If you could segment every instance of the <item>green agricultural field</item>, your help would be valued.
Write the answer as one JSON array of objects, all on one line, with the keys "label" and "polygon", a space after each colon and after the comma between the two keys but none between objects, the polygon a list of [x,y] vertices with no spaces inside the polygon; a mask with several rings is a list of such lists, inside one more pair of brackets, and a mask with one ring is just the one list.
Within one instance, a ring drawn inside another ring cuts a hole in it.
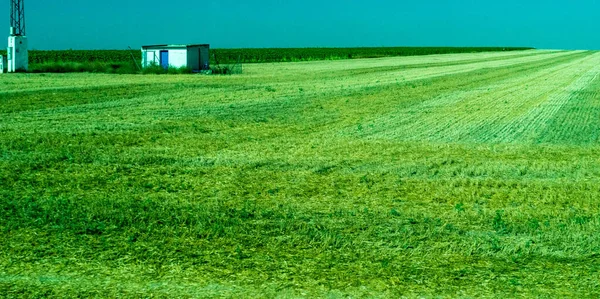
[{"label": "green agricultural field", "polygon": [[[302,61],[354,59],[403,56],[417,56],[422,55],[491,52],[508,51],[531,50],[531,48],[517,47],[364,47],[362,48],[261,48],[239,49],[211,49],[211,65],[216,67],[230,64]],[[132,74],[141,72],[138,65],[141,61],[141,51],[130,50],[29,50],[29,71],[33,73],[61,73],[80,72],[103,73]],[[0,49],[0,55],[6,55],[6,51]]]},{"label": "green agricultural field", "polygon": [[529,51],[524,51],[246,65],[244,75],[218,76],[182,75],[27,74],[0,75],[0,297],[139,297],[175,298],[206,297],[472,297],[599,297],[600,289],[600,53],[585,51]]}]

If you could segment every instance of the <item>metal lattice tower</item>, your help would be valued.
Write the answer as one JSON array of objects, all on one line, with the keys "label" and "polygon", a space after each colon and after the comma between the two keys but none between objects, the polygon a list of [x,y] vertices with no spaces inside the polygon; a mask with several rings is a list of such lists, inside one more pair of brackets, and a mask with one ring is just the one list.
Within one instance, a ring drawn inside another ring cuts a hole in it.
[{"label": "metal lattice tower", "polygon": [[[10,0],[11,7],[10,8],[10,34],[8,38],[8,43],[6,59],[3,58],[3,65],[0,72],[7,72],[11,73],[16,72],[26,72],[28,68],[28,40],[26,36],[25,25],[24,0]],[[6,65],[4,65],[4,61],[6,61]]]},{"label": "metal lattice tower", "polygon": [[25,0],[11,0],[10,20],[11,34],[13,36],[26,36],[25,25],[24,1]]}]

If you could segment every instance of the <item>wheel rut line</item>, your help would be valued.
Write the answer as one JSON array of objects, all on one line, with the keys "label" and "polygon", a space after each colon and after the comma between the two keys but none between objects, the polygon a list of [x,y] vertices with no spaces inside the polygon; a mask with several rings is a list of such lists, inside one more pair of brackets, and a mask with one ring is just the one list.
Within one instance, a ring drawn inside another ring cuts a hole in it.
[{"label": "wheel rut line", "polygon": [[[598,66],[600,63],[600,55],[596,54],[583,61],[579,62],[582,64],[581,68],[572,71],[573,74],[565,74],[566,81],[563,85],[564,87],[557,94],[556,87],[539,96],[539,102],[526,112],[513,121],[507,124],[497,132],[498,136],[496,141],[503,142],[515,141],[524,142],[532,142],[536,137],[540,127],[546,126],[545,122],[549,121],[571,98],[573,93],[579,91],[593,81],[593,78],[597,76],[600,71]],[[566,79],[572,75],[571,79]]]},{"label": "wheel rut line", "polygon": [[444,62],[413,64],[402,65],[391,67],[384,66],[360,69],[356,69],[356,73],[354,70],[350,72],[350,75],[358,75],[372,73],[389,72],[404,71],[402,70],[438,67],[446,67],[462,65],[466,65],[490,62],[499,61],[509,61],[513,59],[517,59],[526,57],[539,56],[559,53],[559,51],[552,51],[550,52],[528,53],[519,55],[503,56],[486,58],[463,60]]},{"label": "wheel rut line", "polygon": [[[487,87],[483,84],[478,86],[476,91],[469,89],[465,92],[461,92],[452,99],[453,95],[440,95],[432,100],[428,100],[410,108],[398,111],[407,117],[401,121],[404,123],[410,122],[410,119],[423,120],[423,115],[419,114],[420,110],[435,107],[442,107],[449,103],[441,103],[440,99],[454,103],[466,100],[476,96],[480,97],[490,93],[487,89],[492,88],[500,88],[502,89],[492,91],[492,93],[502,92],[506,97],[519,88],[522,83],[522,78],[516,78],[509,77],[503,81],[513,82],[509,86],[505,83],[495,83]],[[402,132],[413,132],[409,140],[417,140],[442,134],[457,123],[465,122],[475,114],[464,114],[458,118],[454,117],[452,122],[441,126],[439,122],[435,120],[436,116],[432,115],[427,117],[431,121],[425,121],[406,126],[401,126]],[[536,77],[531,78],[530,74],[521,76],[526,76],[527,80],[534,81],[541,77],[547,77],[546,65],[538,66],[531,67],[536,69]],[[382,129],[367,135],[373,135],[381,137],[388,135],[395,136],[393,126],[384,126],[393,129]],[[563,66],[561,61],[557,66],[554,62],[554,68],[563,69],[570,66]],[[428,129],[423,127],[423,123],[438,124]],[[391,122],[398,117],[393,115],[386,117],[391,119],[386,122]],[[494,82],[491,78],[484,82]],[[563,63],[574,63],[570,60]],[[375,122],[382,122],[381,117],[380,120]],[[413,115],[406,116],[407,113]],[[452,110],[457,108],[448,108]]]},{"label": "wheel rut line", "polygon": [[[488,126],[492,126],[503,119],[507,118],[512,110],[519,109],[528,104],[525,102],[508,101],[510,109],[502,106],[503,101],[514,93],[519,91],[522,85],[522,81],[514,81],[517,83],[502,93],[493,97],[495,100],[491,101],[489,105],[483,106],[479,105],[478,111],[490,112],[483,117],[480,113],[469,113],[465,114],[459,119],[455,118],[453,123],[462,125],[457,126],[450,124],[435,133],[440,137],[445,136],[447,140],[468,140],[475,139],[479,136],[491,136],[486,130],[482,129]],[[551,68],[550,72],[546,69],[541,69],[537,76],[528,80],[531,83],[549,78],[579,62],[579,60],[559,64]],[[426,136],[429,134],[425,133],[422,135]],[[471,105],[476,105],[479,103],[474,103]]]}]

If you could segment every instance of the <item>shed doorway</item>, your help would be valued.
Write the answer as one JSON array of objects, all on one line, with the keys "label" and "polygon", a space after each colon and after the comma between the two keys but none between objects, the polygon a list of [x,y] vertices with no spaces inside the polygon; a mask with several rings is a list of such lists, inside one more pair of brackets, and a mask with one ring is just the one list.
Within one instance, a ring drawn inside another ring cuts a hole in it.
[{"label": "shed doorway", "polygon": [[169,57],[168,52],[167,50],[163,50],[161,51],[160,52],[160,64],[164,69],[168,69],[169,65]]}]

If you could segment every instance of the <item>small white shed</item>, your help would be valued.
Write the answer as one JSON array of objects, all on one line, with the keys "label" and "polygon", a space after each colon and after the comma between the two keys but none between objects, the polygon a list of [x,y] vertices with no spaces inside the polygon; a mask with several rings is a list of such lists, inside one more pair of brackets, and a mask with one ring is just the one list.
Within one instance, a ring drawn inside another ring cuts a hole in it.
[{"label": "small white shed", "polygon": [[189,67],[195,72],[209,69],[209,44],[194,44],[192,45],[160,45],[142,46],[142,67],[148,67],[154,65],[162,66],[163,68],[174,67],[178,68],[183,67]]}]

